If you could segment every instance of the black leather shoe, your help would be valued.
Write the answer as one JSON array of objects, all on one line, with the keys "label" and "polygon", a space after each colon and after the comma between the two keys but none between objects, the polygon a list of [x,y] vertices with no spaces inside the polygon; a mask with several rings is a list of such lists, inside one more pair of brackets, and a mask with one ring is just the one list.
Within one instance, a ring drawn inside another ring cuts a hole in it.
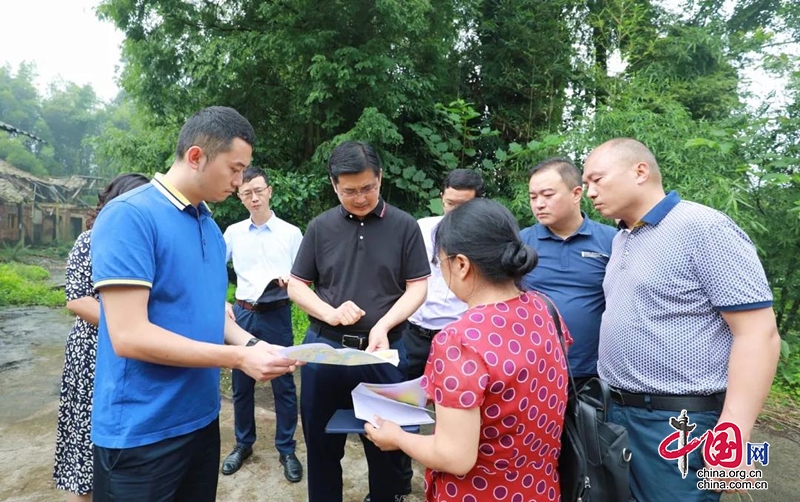
[{"label": "black leather shoe", "polygon": [[229,475],[234,473],[239,470],[246,459],[252,455],[252,446],[236,445],[231,453],[224,459],[221,471],[223,475]]},{"label": "black leather shoe", "polygon": [[303,469],[302,465],[294,453],[287,454],[281,454],[279,458],[284,470],[284,475],[287,480],[293,483],[296,483],[302,480]]},{"label": "black leather shoe", "polygon": [[369,494],[364,498],[364,502],[371,502],[370,496]]}]

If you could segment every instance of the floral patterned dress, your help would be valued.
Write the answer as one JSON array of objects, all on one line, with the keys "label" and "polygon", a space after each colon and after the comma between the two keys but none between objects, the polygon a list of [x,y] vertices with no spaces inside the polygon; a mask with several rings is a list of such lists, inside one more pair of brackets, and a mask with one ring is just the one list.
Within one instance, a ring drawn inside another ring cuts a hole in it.
[{"label": "floral patterned dress", "polygon": [[[566,362],[553,321],[543,300],[534,293],[523,293],[518,297],[504,302],[472,308],[434,337],[422,384],[429,396],[439,405],[450,408],[468,409],[480,407],[481,427],[477,463],[465,477],[428,469],[425,481],[426,501],[481,502],[491,500],[518,502],[559,501],[561,497],[557,467],[563,418],[567,397],[567,375]],[[566,342],[572,343],[566,327],[562,324]]]},{"label": "floral patterned dress", "polygon": [[[56,437],[56,447],[53,477],[57,488],[80,494],[91,493],[93,480],[93,462],[91,434],[91,417],[97,343],[97,327],[76,316],[75,322],[66,342],[65,359],[60,392],[60,401]],[[90,253],[90,231],[85,231],[78,237],[68,258],[66,273],[66,297],[68,301],[89,296],[99,298],[93,289]]]}]

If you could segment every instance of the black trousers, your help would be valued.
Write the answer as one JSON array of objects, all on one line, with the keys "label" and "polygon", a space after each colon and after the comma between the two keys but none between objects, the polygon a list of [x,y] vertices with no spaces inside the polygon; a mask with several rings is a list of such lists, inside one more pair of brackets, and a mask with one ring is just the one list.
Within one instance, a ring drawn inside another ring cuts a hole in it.
[{"label": "black trousers", "polygon": [[147,502],[213,502],[216,498],[220,451],[219,421],[216,419],[206,427],[185,435],[167,439],[151,444],[133,448],[117,449],[94,446],[94,483],[92,497],[95,502],[115,501]]},{"label": "black trousers", "polygon": [[[382,383],[397,383],[405,380],[407,359],[403,341],[400,339],[390,345],[399,352],[400,362],[397,368],[390,364],[381,364],[349,367],[323,364],[307,364],[301,368],[301,417],[307,450],[307,477],[309,502],[342,502],[342,461],[347,434],[327,434],[324,428],[336,409],[353,409],[351,391],[359,382]],[[401,451],[382,452],[362,434],[361,437],[368,465],[369,493],[372,502],[394,502],[411,491],[410,481],[413,474],[410,458]],[[338,349],[342,346],[317,334],[312,327],[307,332],[304,343],[326,343]]]},{"label": "black trousers", "polygon": [[430,352],[433,333],[436,330],[426,330],[422,331],[410,322],[408,322],[403,333],[403,339],[408,355],[408,374],[407,379],[412,380],[421,377],[424,373],[425,368]]}]

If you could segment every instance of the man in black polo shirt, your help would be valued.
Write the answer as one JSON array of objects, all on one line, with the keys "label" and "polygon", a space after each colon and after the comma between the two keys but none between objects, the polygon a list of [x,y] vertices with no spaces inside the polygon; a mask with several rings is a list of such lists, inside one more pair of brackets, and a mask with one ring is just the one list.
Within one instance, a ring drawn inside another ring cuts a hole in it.
[{"label": "man in black polo shirt", "polygon": [[[304,365],[301,375],[301,417],[307,449],[307,473],[309,502],[337,502],[342,500],[342,460],[347,435],[325,434],[325,425],[337,409],[352,408],[351,391],[359,382],[391,383],[403,381],[406,377],[407,359],[402,334],[406,320],[425,300],[430,269],[421,233],[414,217],[384,202],[379,194],[382,177],[381,160],[369,144],[347,141],[334,148],[328,163],[330,179],[341,204],[323,213],[310,222],[294,263],[289,284],[289,297],[310,316],[311,324],[303,343],[323,342],[337,348],[344,346],[369,351],[392,348],[398,350],[401,361],[397,367],[387,364],[350,367],[316,364]],[[410,459],[400,451],[382,452],[361,435],[369,468],[370,502],[396,502],[410,491]]]}]

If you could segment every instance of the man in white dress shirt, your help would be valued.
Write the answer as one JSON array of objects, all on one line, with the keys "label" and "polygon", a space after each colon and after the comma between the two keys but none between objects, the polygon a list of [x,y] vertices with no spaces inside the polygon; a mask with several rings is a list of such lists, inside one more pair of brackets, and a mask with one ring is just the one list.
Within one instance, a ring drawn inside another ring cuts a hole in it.
[{"label": "man in white dress shirt", "polygon": [[[414,379],[422,376],[430,351],[432,337],[450,323],[460,318],[468,306],[456,297],[447,287],[438,264],[431,266],[431,274],[428,285],[427,299],[409,319],[403,337],[408,353],[408,379]],[[450,172],[443,182],[441,195],[443,208],[445,214],[464,202],[484,195],[484,181],[478,172],[468,169],[457,169]],[[418,221],[423,237],[429,261],[433,259],[433,238],[437,226],[444,216],[425,217]]]},{"label": "man in white dress shirt", "polygon": [[[291,346],[293,342],[290,304],[286,287],[290,271],[302,240],[301,230],[277,217],[269,206],[272,192],[267,173],[250,166],[244,173],[243,183],[238,190],[238,196],[250,214],[249,218],[229,226],[224,233],[228,260],[232,260],[237,279],[236,302],[231,311],[238,325],[258,338],[274,345]],[[275,445],[287,480],[298,483],[302,478],[302,466],[295,455],[295,432],[298,418],[296,389],[293,376],[288,374],[272,380],[276,415]],[[256,439],[254,412],[254,380],[241,371],[233,370],[232,375],[236,446],[223,463],[222,474],[233,474],[252,453],[252,446]]]}]

